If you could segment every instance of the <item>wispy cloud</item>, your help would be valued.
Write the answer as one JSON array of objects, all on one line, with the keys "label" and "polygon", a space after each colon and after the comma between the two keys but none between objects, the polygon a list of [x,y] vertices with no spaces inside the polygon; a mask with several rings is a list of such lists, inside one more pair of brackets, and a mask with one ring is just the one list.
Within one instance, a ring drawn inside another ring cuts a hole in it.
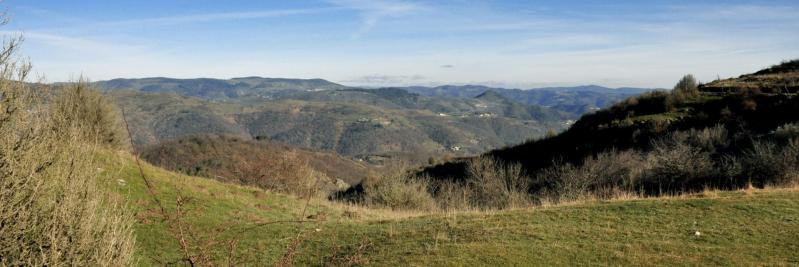
[{"label": "wispy cloud", "polygon": [[402,75],[368,75],[342,81],[344,83],[355,85],[400,85],[417,84],[428,79],[424,76],[420,75],[412,75],[408,76]]},{"label": "wispy cloud", "polygon": [[711,8],[706,11],[695,15],[699,18],[710,19],[724,19],[745,20],[749,21],[754,20],[795,20],[799,12],[799,8],[787,6],[775,6],[753,5],[726,5]]},{"label": "wispy cloud", "polygon": [[168,68],[172,59],[165,54],[161,53],[146,45],[136,45],[127,43],[104,41],[97,41],[103,38],[76,37],[37,31],[0,31],[0,35],[13,36],[22,35],[25,40],[24,49],[34,65],[34,71],[55,81],[66,81],[74,78],[78,75],[88,75],[89,78],[102,79],[128,75],[141,72],[145,68],[155,69],[154,66]]},{"label": "wispy cloud", "polygon": [[86,38],[79,38],[41,32],[11,31],[0,31],[0,35],[7,36],[23,36],[26,40],[52,48],[61,49],[68,51],[76,51],[107,55],[108,54],[118,54],[125,51],[130,52],[134,50],[140,50],[144,47],[125,44],[116,44],[105,42],[101,42]]},{"label": "wispy cloud", "polygon": [[194,23],[209,22],[229,20],[236,20],[257,19],[314,14],[333,10],[336,8],[310,8],[306,9],[294,9],[272,10],[241,12],[232,12],[214,13],[191,15],[172,16],[166,17],[145,18],[125,20],[111,22],[105,23],[111,26],[124,25],[168,25]]},{"label": "wispy cloud", "polygon": [[360,13],[362,21],[360,29],[355,32],[352,37],[357,38],[369,32],[377,25],[379,21],[385,18],[402,16],[429,9],[429,7],[418,3],[404,1],[384,0],[327,0],[327,2],[337,6],[358,11]]}]

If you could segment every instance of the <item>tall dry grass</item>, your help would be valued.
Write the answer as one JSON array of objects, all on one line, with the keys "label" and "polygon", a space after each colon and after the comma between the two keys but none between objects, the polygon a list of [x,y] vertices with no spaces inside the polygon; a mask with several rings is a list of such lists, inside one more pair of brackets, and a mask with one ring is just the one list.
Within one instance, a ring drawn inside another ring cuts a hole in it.
[{"label": "tall dry grass", "polygon": [[[33,266],[118,266],[134,264],[134,237],[132,229],[133,219],[113,196],[104,192],[101,176],[92,158],[94,150],[103,143],[108,143],[109,139],[95,135],[107,126],[106,113],[89,116],[77,111],[83,109],[98,109],[96,101],[86,101],[80,97],[68,97],[80,93],[74,88],[68,88],[45,102],[45,96],[53,96],[47,87],[26,83],[31,65],[25,61],[18,60],[15,53],[22,38],[14,38],[6,41],[0,56],[0,266],[28,265]],[[93,99],[100,99],[96,94]]]}]

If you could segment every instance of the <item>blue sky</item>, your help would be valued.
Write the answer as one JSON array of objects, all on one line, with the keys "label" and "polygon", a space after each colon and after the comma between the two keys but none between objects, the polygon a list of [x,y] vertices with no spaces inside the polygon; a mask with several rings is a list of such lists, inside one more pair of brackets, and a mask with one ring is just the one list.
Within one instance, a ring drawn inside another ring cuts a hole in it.
[{"label": "blue sky", "polygon": [[524,88],[587,84],[611,86],[669,87],[684,74],[693,73],[703,80],[735,76],[757,70],[785,59],[799,58],[799,1],[478,1],[456,0],[432,1],[400,0],[222,1],[198,0],[153,1],[6,0],[1,3],[12,17],[11,23],[0,28],[5,35],[22,34],[26,39],[22,53],[32,60],[36,72],[50,81],[65,81],[83,75],[93,80],[159,76],[183,78],[205,77],[224,78],[251,76],[299,78],[320,78],[351,85],[385,86],[399,85],[477,84]]}]

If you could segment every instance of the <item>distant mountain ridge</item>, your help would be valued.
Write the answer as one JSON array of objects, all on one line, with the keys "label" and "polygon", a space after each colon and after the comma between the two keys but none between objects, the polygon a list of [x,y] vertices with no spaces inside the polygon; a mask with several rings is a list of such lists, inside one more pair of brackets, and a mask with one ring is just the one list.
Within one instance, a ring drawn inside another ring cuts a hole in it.
[{"label": "distant mountain ridge", "polygon": [[160,77],[131,79],[116,79],[105,81],[99,81],[92,84],[103,90],[132,90],[156,93],[174,93],[186,96],[197,97],[210,100],[217,100],[247,97],[265,97],[287,91],[304,91],[345,89],[349,87],[321,79],[262,78],[263,77],[248,77],[225,79],[202,78],[190,79],[180,79]]},{"label": "distant mountain ridge", "polygon": [[562,112],[572,119],[576,119],[583,114],[607,107],[628,97],[654,90],[643,88],[611,88],[594,85],[567,87],[554,87],[531,89],[512,89],[491,87],[480,85],[448,85],[433,87],[415,86],[368,89],[348,86],[321,79],[266,78],[253,76],[229,79],[198,78],[194,79],[180,79],[160,77],[129,79],[117,79],[94,82],[95,86],[106,91],[127,90],[154,93],[170,93],[216,101],[230,101],[246,99],[285,99],[331,97],[308,93],[313,92],[335,90],[347,90],[364,91],[379,90],[382,95],[390,94],[394,97],[413,97],[409,93],[427,97],[460,98],[472,99],[491,91],[511,101],[524,105],[531,105],[547,107]]},{"label": "distant mountain ridge", "polygon": [[490,91],[522,104],[549,107],[553,109],[571,114],[572,118],[577,118],[583,114],[604,108],[629,97],[657,89],[635,88],[611,88],[594,85],[567,87],[553,87],[533,89],[515,89],[497,88],[479,85],[466,85],[460,86],[446,85],[444,86],[430,87],[414,86],[401,88],[421,95],[429,96],[473,98]]},{"label": "distant mountain ridge", "polygon": [[369,89],[350,87],[319,79],[293,79],[250,77],[227,79],[178,79],[157,77],[137,79],[118,79],[96,82],[95,86],[108,92],[128,114],[136,146],[148,146],[187,136],[209,134],[234,136],[246,139],[267,139],[298,147],[338,153],[347,157],[379,162],[395,157],[418,160],[445,155],[461,156],[478,154],[489,150],[516,144],[567,127],[577,117],[643,89],[612,89],[596,86],[527,90],[495,88],[480,86],[402,87]]}]

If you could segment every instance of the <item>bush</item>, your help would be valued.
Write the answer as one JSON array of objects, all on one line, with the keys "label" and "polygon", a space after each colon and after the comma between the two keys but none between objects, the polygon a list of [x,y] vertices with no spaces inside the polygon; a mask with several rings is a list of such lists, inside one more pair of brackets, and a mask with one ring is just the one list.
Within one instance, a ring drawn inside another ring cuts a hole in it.
[{"label": "bush", "polygon": [[743,177],[755,186],[762,187],[768,185],[788,185],[791,181],[791,169],[795,168],[796,157],[790,158],[789,157],[795,156],[797,150],[796,146],[796,142],[792,141],[790,145],[780,151],[774,143],[766,142],[755,142],[750,150],[747,150],[742,157]]},{"label": "bush", "polygon": [[525,206],[530,204],[529,193],[529,178],[522,173],[521,165],[501,162],[489,157],[478,157],[469,161],[467,165],[467,172],[466,185],[471,192],[469,193],[471,205],[474,207],[484,209],[500,209]]},{"label": "bush", "polygon": [[693,129],[686,131],[673,132],[668,138],[671,138],[672,144],[684,144],[700,150],[700,151],[713,154],[720,150],[724,150],[730,145],[730,141],[727,129],[720,125],[715,125],[717,126],[701,129],[702,130]]},{"label": "bush", "polygon": [[368,205],[387,207],[398,210],[423,210],[428,211],[437,209],[437,205],[435,201],[428,191],[429,186],[427,181],[416,177],[412,177],[401,171],[394,171],[393,173],[380,177],[370,177],[363,181],[362,185],[364,189],[363,202]]},{"label": "bush", "polygon": [[701,189],[711,184],[708,178],[714,174],[714,163],[711,158],[709,152],[704,151],[700,148],[681,142],[678,135],[672,135],[671,139],[656,142],[649,156],[649,160],[653,166],[645,173],[640,182],[640,186],[646,193],[659,195],[664,193],[675,194],[683,193]]},{"label": "bush", "polygon": [[313,169],[306,160],[300,158],[296,152],[286,152],[279,155],[267,155],[261,154],[255,155],[250,159],[240,159],[242,164],[238,164],[233,168],[236,168],[237,181],[243,184],[254,185],[264,189],[293,194],[299,196],[315,195],[321,192],[321,186],[330,184],[331,179],[324,174]]},{"label": "bush", "polygon": [[683,101],[687,99],[695,98],[699,95],[698,84],[694,76],[690,74],[683,77],[673,88],[673,94],[677,101]]},{"label": "bush", "polygon": [[784,148],[782,152],[785,163],[787,173],[787,177],[788,183],[799,184],[799,137],[789,140],[789,143]]},{"label": "bush", "polygon": [[[47,88],[31,88],[31,84],[24,82],[29,69],[27,64],[13,60],[8,56],[17,46],[14,40],[5,46],[0,59],[0,67],[4,70],[0,77],[0,266],[32,265],[37,266],[125,266],[134,264],[134,253],[133,218],[108,193],[104,193],[96,166],[91,158],[98,143],[107,140],[103,137],[87,134],[106,131],[102,123],[98,123],[97,128],[88,130],[71,111],[98,109],[97,102],[62,96],[47,104],[37,93]],[[72,108],[63,109],[56,106]]]},{"label": "bush", "polygon": [[580,166],[566,163],[556,163],[552,167],[542,170],[537,176],[538,183],[543,187],[539,189],[538,197],[540,201],[560,202],[577,200],[583,198],[596,197],[602,199],[609,199],[621,192],[627,192],[634,191],[639,178],[646,167],[646,162],[640,153],[633,151],[617,151],[613,150],[585,159]]},{"label": "bush", "polygon": [[433,183],[432,190],[434,192],[434,198],[441,210],[468,210],[473,208],[472,206],[473,192],[468,186],[462,183],[451,181],[440,181]]},{"label": "bush", "polygon": [[538,180],[543,182],[543,187],[539,189],[538,196],[539,201],[543,202],[544,200],[555,203],[579,199],[588,195],[589,189],[595,178],[593,173],[587,172],[587,168],[583,168],[567,163],[555,163],[553,166],[543,170],[538,175]]},{"label": "bush", "polygon": [[115,106],[98,92],[90,88],[87,82],[82,79],[77,82],[68,84],[59,90],[58,95],[51,105],[51,113],[54,123],[53,128],[62,128],[71,127],[79,130],[78,134],[83,139],[118,148],[126,147],[127,135],[124,129],[124,125],[121,119],[121,115]]}]

